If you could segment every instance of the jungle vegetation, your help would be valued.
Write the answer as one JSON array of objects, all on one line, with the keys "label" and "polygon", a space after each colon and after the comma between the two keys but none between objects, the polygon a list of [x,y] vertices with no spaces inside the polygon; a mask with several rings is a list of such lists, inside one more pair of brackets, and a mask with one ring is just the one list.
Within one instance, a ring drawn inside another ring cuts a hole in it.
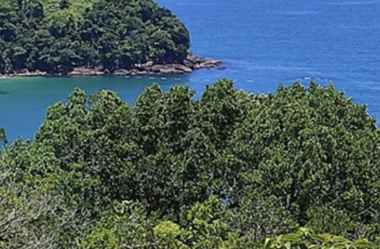
[{"label": "jungle vegetation", "polygon": [[138,98],[133,107],[125,103],[113,92],[105,90],[88,96],[81,89],[75,89],[66,103],[59,102],[48,108],[45,120],[36,133],[33,141],[15,141],[7,144],[4,130],[0,131],[1,150],[0,159],[0,248],[9,248],[236,248],[377,248],[380,242],[380,133],[375,119],[368,115],[366,107],[355,103],[332,85],[321,87],[312,82],[307,88],[298,83],[288,87],[280,86],[275,94],[252,94],[235,89],[232,81],[224,79],[206,87],[200,99],[193,98],[195,93],[186,86],[176,86],[165,92],[156,84],[146,89]]},{"label": "jungle vegetation", "polygon": [[82,67],[113,71],[120,68],[130,68],[136,63],[143,63],[150,61],[157,63],[168,63],[182,61],[186,56],[190,43],[189,34],[186,28],[168,9],[160,7],[151,0],[0,0],[0,74],[7,74],[26,69],[30,71],[38,70],[54,74],[64,74],[70,71],[75,67]]}]

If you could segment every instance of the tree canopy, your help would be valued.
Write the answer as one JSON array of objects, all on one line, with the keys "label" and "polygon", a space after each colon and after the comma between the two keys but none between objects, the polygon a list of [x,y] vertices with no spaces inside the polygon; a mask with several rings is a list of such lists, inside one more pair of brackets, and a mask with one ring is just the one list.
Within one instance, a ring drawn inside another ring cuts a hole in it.
[{"label": "tree canopy", "polygon": [[11,73],[26,69],[34,71],[38,70],[50,73],[67,73],[75,67],[81,67],[96,68],[111,71],[122,68],[129,68],[136,63],[143,63],[150,61],[157,63],[169,63],[181,61],[186,57],[190,42],[189,35],[186,28],[168,9],[160,7],[151,0],[0,0],[0,73]]},{"label": "tree canopy", "polygon": [[[165,92],[156,84],[146,89],[139,97],[133,107],[125,103],[113,92],[104,90],[89,96],[79,89],[74,90],[67,103],[59,102],[48,108],[45,120],[35,135],[35,141],[15,141],[8,147],[5,134],[1,132],[0,141],[5,143],[0,155],[0,200],[0,244],[6,248],[37,248],[139,248],[374,248],[380,243],[380,207],[380,134],[375,119],[368,115],[366,107],[356,104],[342,92],[337,92],[332,85],[321,87],[312,82],[307,88],[298,83],[288,87],[281,85],[275,94],[251,94],[235,89],[232,81],[224,79],[208,87],[199,99],[193,99],[195,93],[186,86],[176,86]],[[339,237],[321,234],[326,232],[347,237]]]}]

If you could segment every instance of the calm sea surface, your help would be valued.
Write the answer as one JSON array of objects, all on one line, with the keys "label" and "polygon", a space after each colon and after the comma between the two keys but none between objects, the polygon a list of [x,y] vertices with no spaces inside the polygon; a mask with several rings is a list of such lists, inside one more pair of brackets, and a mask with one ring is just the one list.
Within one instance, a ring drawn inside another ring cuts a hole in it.
[{"label": "calm sea surface", "polygon": [[110,89],[118,92],[122,99],[132,104],[143,89],[156,81],[166,90],[175,84],[188,85],[200,95],[206,84],[210,84],[221,78],[234,79],[236,87],[253,93],[262,92],[268,93],[274,92],[281,81],[287,85],[299,80],[307,85],[310,80],[314,80],[323,85],[333,82],[337,89],[345,91],[347,96],[352,97],[356,103],[368,105],[369,114],[380,120],[380,0],[326,0],[312,1],[290,0],[236,0],[232,1],[222,0],[158,0],[159,4],[172,10],[186,25],[191,32],[193,54],[221,59],[228,69],[224,71],[212,70],[201,70],[185,76],[167,76],[165,80],[158,77],[151,79],[147,77],[137,78],[112,77],[88,78],[31,78],[0,80],[0,127],[6,128],[9,139],[13,140],[19,136],[23,139],[32,138],[34,133],[44,119],[46,108],[58,101],[66,101],[68,95],[76,85],[90,93],[105,89]]}]

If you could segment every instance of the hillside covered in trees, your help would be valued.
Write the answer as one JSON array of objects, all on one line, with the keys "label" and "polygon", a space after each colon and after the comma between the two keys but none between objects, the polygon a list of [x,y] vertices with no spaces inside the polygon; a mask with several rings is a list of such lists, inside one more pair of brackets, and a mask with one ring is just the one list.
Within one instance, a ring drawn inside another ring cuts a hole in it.
[{"label": "hillside covered in trees", "polygon": [[[286,88],[280,85],[276,94],[252,94],[236,90],[231,81],[222,80],[207,87],[200,99],[193,99],[194,92],[185,86],[174,87],[168,92],[163,92],[158,85],[151,86],[140,95],[133,108],[122,101],[114,92],[104,91],[88,96],[81,89],[75,89],[66,104],[59,102],[48,108],[45,120],[35,135],[35,141],[15,141],[9,146],[3,133],[0,139],[4,144],[0,154],[0,248],[234,248],[376,248],[380,241],[380,134],[375,119],[369,116],[365,106],[356,105],[341,92],[336,92],[333,86],[321,87],[312,82],[307,89],[298,83]],[[316,235],[325,232],[346,237],[334,237],[326,234]],[[376,244],[370,243],[361,237],[366,237]],[[285,233],[292,234],[273,237]]]},{"label": "hillside covered in trees", "polygon": [[66,74],[76,67],[94,68],[110,72],[122,68],[126,69],[130,68],[136,63],[145,63],[149,61],[153,63],[171,63],[183,61],[187,54],[190,44],[189,34],[185,26],[167,9],[159,7],[153,0],[0,0],[0,74],[10,74],[21,70],[38,71],[57,74]]}]

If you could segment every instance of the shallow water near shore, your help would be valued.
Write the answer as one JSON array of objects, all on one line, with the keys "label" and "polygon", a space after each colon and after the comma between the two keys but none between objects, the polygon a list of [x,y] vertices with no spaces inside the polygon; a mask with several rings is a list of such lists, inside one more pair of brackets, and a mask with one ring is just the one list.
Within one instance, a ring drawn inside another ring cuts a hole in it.
[{"label": "shallow water near shore", "polygon": [[190,31],[192,42],[192,51],[195,55],[221,59],[228,70],[200,70],[188,75],[131,77],[81,77],[23,78],[0,79],[0,127],[4,127],[10,140],[20,137],[24,139],[31,138],[44,119],[47,107],[58,101],[65,101],[76,85],[90,94],[105,88],[116,91],[124,101],[132,104],[144,88],[155,82],[159,83],[165,91],[174,85],[189,85],[191,89],[196,90],[198,98],[207,85],[221,78],[227,78],[234,80],[236,88],[255,93],[261,92],[268,93],[275,92],[279,83],[283,82],[288,85],[298,80],[306,84],[312,80],[324,85],[334,81],[337,90],[343,90],[359,104],[367,104],[369,114],[380,120],[380,37],[380,1],[367,0],[363,1],[338,0],[304,1],[295,0],[283,1],[279,0],[265,1],[251,0],[219,1],[213,0],[206,1],[196,0],[156,0],[160,5],[170,9],[183,21]]}]

